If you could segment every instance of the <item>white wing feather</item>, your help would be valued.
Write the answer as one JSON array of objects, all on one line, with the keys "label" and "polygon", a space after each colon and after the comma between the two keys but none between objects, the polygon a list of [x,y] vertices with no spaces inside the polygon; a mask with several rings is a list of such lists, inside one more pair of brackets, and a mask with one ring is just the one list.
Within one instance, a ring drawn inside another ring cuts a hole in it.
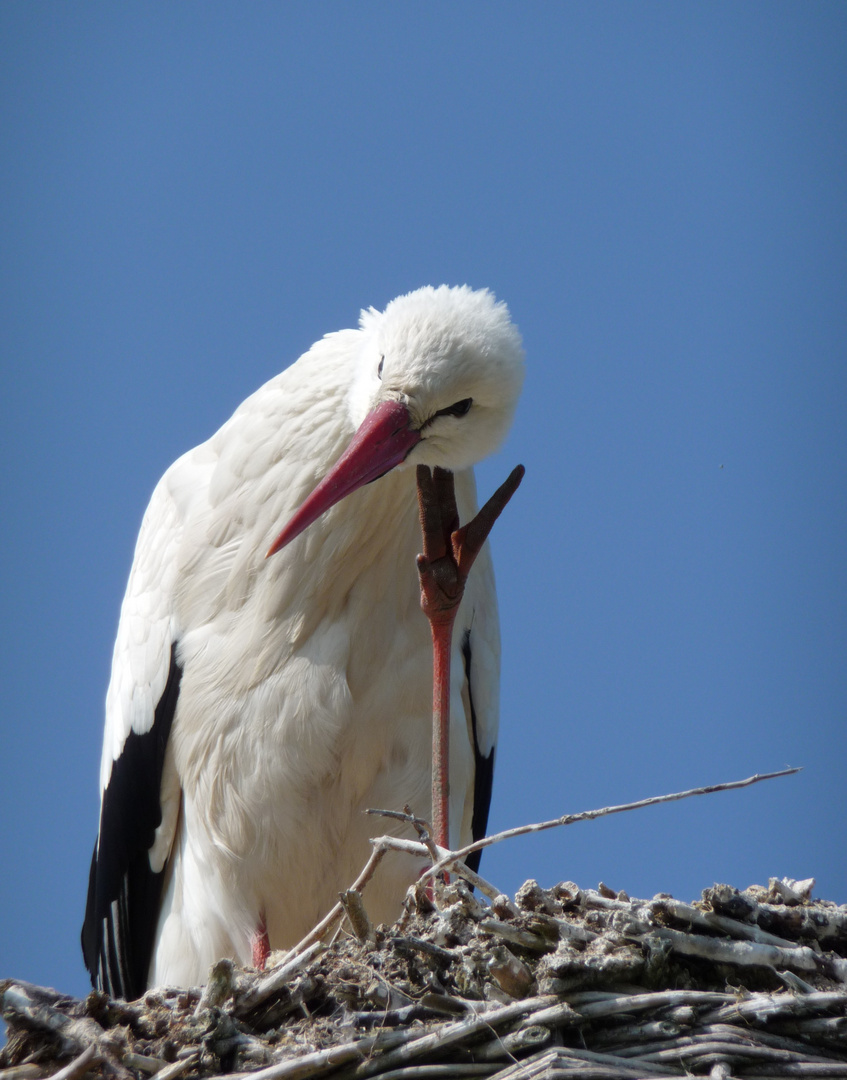
[{"label": "white wing feather", "polygon": [[124,600],[113,654],[112,671],[106,699],[106,718],[100,780],[101,792],[107,788],[114,761],[118,758],[131,731],[143,734],[152,728],[155,707],[165,689],[170,663],[171,645],[175,638],[173,600],[176,575],[176,559],[181,531],[179,512],[170,492],[167,473],[156,488],[144,517],[137,543],[134,560]]},{"label": "white wing feather", "polygon": [[[270,542],[274,525],[291,511],[315,479],[320,455],[337,453],[337,448],[320,441],[327,414],[337,411],[349,361],[351,330],[328,335],[305,354],[294,368],[284,371],[247,398],[215,435],[174,462],[157,485],[143,519],[121,612],[106,702],[106,717],[100,776],[101,795],[131,730],[141,735],[152,728],[155,708],[167,683],[171,647],[181,633],[213,618],[221,604],[231,603],[240,583],[230,580],[246,541],[261,530]],[[287,485],[279,485],[276,466],[284,458]],[[250,499],[238,499],[245,483],[250,485]],[[331,371],[334,377],[329,384],[322,377]]]}]

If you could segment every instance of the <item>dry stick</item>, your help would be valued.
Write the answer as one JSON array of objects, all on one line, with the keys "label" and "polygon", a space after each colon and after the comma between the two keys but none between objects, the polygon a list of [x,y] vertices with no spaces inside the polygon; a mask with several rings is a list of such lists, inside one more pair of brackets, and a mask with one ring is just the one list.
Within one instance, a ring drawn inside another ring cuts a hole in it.
[{"label": "dry stick", "polygon": [[[557,827],[690,797],[742,788],[762,781],[795,774],[801,768],[789,768],[775,772],[755,775],[742,780],[707,786],[564,816],[547,821],[513,828],[482,839],[455,851],[450,852],[439,846],[439,860],[421,875],[421,880],[434,877],[455,864],[456,871],[476,884],[480,879],[460,863],[467,855],[504,840]],[[429,844],[385,835],[371,840],[373,851],[364,868],[350,888],[360,892],[372,877],[379,863],[388,850],[398,850],[425,857],[432,854]],[[343,904],[337,903],[307,936],[289,951],[284,962],[287,967],[305,949],[322,939],[325,934],[344,914]],[[279,969],[273,972],[275,988],[279,983]],[[496,890],[486,882],[485,892],[490,894]],[[390,811],[387,816],[398,817],[400,812]],[[251,993],[251,1006],[257,1002]]]},{"label": "dry stick", "polygon": [[[129,1080],[131,1073],[119,1063],[111,1059],[109,1048],[102,1043],[103,1029],[92,1017],[73,1017],[62,1007],[63,997],[52,990],[47,990],[22,981],[6,982],[2,995],[3,1015],[9,1025],[22,1026],[45,1033],[51,1042],[58,1039],[61,1054],[76,1053],[93,1046],[98,1059],[109,1059],[111,1066],[111,1074]],[[78,1058],[65,1068],[89,1067]]]},{"label": "dry stick", "polygon": [[45,1068],[36,1064],[23,1064],[0,1069],[0,1080],[41,1080],[45,1073]]},{"label": "dry stick", "polygon": [[190,1068],[193,1068],[197,1062],[199,1053],[184,1058],[166,1066],[154,1075],[150,1080],[174,1080]]},{"label": "dry stick", "polygon": [[[428,857],[440,866],[451,864],[456,855],[449,849],[434,843],[428,836],[420,841],[415,841],[390,835],[384,835],[380,837],[371,838],[370,842],[379,853],[379,858],[383,857],[389,850],[410,854],[424,859]],[[463,863],[459,862],[452,866],[452,871],[493,902],[502,896],[501,890],[491,884]],[[394,811],[366,810],[366,813],[404,818],[406,815]],[[429,876],[429,872],[423,872],[416,885]]]},{"label": "dry stick", "polygon": [[642,1080],[646,1077],[659,1077],[664,1076],[679,1078],[681,1074],[678,1068],[657,1063],[635,1062],[617,1055],[569,1047],[558,1047],[555,1051],[555,1060],[559,1065],[564,1061],[569,1063],[578,1062],[606,1066],[616,1071],[611,1074],[616,1080],[630,1077],[634,1080]]},{"label": "dry stick", "polygon": [[423,874],[422,878],[434,877],[455,862],[464,859],[470,854],[503,840],[619,813],[692,797],[742,788],[762,781],[792,775],[802,770],[799,766],[765,774],[756,774],[743,780],[722,783],[644,799],[633,802],[567,815],[544,822],[516,827],[484,838],[457,850],[442,859]]},{"label": "dry stick", "polygon": [[398,1042],[408,1041],[409,1036],[405,1033],[385,1033],[381,1032],[373,1036],[355,1039],[349,1042],[319,1050],[293,1058],[287,1058],[261,1069],[248,1072],[222,1074],[217,1080],[283,1080],[304,1080],[315,1075],[322,1075],[328,1070],[344,1064],[363,1060],[369,1052],[383,1045],[393,1045]]},{"label": "dry stick", "polygon": [[674,952],[680,955],[693,956],[708,960],[715,964],[726,963],[738,966],[785,967],[813,973],[821,970],[823,959],[809,947],[792,945],[787,948],[747,941],[737,941],[689,934],[663,927],[645,925],[641,933],[632,933],[633,938],[652,936],[671,942]]},{"label": "dry stick", "polygon": [[[452,858],[453,854],[448,848],[436,844],[430,837],[428,823],[414,815],[407,806],[405,812],[370,808],[364,810],[366,814],[391,818],[404,821],[414,826],[419,836],[419,843],[425,846],[426,852],[421,851],[419,846],[414,846],[414,842],[399,838],[388,836],[372,838],[371,844],[380,844],[393,850],[407,851],[416,855],[424,855],[428,854],[433,864],[440,860]],[[464,864],[460,863],[452,868],[456,874],[464,879],[470,886],[489,898],[492,902],[502,895],[500,890]]]},{"label": "dry stick", "polygon": [[66,1066],[53,1074],[52,1080],[77,1080],[102,1060],[95,1045],[89,1045],[82,1053]]},{"label": "dry stick", "polygon": [[395,1049],[387,1052],[378,1059],[363,1064],[353,1071],[352,1075],[356,1077],[367,1077],[404,1065],[436,1050],[440,1052],[468,1037],[517,1019],[534,1009],[553,1003],[554,995],[542,995],[491,1009],[485,1013],[441,1026],[418,1037],[413,1037],[413,1028],[409,1033],[409,1039]]},{"label": "dry stick", "polygon": [[[455,851],[449,851],[440,844],[438,861],[421,875],[421,880],[434,877],[455,864],[454,870],[476,885],[461,863],[468,855],[504,840],[614,814],[692,797],[742,788],[763,781],[795,774],[802,770],[800,766],[764,774],[756,774],[743,780],[721,783],[607,807],[581,812],[542,822],[512,828],[484,838]],[[423,856],[427,855],[427,847],[415,842],[389,836],[383,836],[370,841],[384,854],[385,849],[400,850]],[[406,816],[394,811],[369,810],[368,813],[383,814],[396,818]],[[481,890],[487,894],[495,889],[486,882],[487,889]]]},{"label": "dry stick", "polygon": [[[417,833],[420,842],[426,845],[433,863],[439,861],[439,849],[431,835],[431,827],[428,821],[414,815],[408,803],[402,811],[397,811],[366,808],[364,814],[391,818],[411,824]],[[441,850],[446,852],[446,848]]]},{"label": "dry stick", "polygon": [[[379,1032],[375,1035],[277,1063],[256,1071],[225,1074],[219,1080],[289,1080],[302,1080],[329,1066],[335,1067],[350,1062],[363,1061],[351,1074],[355,1076],[370,1076],[397,1065],[413,1062],[424,1054],[459,1042],[465,1037],[518,1018],[536,1008],[551,1004],[555,999],[553,995],[542,995],[490,1009],[485,1013],[445,1025],[419,1036],[413,1027],[402,1031]],[[383,1049],[384,1053],[379,1058],[362,1061],[367,1055],[377,1049]]]},{"label": "dry stick", "polygon": [[[331,927],[344,915],[344,909],[340,900],[309,933],[299,942],[289,950],[283,963],[286,969],[296,960],[303,951],[320,941]],[[384,837],[371,840],[373,850],[365,866],[355,881],[349,888],[353,890],[361,891],[370,880],[380,862],[389,848],[384,842],[388,838]],[[427,854],[427,849],[423,848],[424,854]]]},{"label": "dry stick", "polygon": [[785,938],[779,937],[762,929],[757,925],[752,925],[712,912],[703,912],[684,902],[671,898],[664,898],[659,901],[651,901],[646,905],[652,915],[656,912],[666,911],[675,918],[688,923],[690,927],[707,933],[718,930],[732,937],[739,937],[762,943],[784,948],[795,948],[796,942]]},{"label": "dry stick", "polygon": [[[283,987],[287,985],[292,976],[313,959],[320,950],[320,936],[327,931],[334,921],[327,923],[328,915],[318,926],[322,928],[319,937],[310,942],[307,938],[287,954],[286,958],[280,965],[275,967],[239,996],[236,1010],[239,1015],[247,1013]],[[332,909],[331,916],[338,909],[343,910],[340,904]],[[318,927],[308,936],[313,938]]]},{"label": "dry stick", "polygon": [[643,923],[645,927],[662,926],[662,915],[671,915],[682,922],[687,922],[689,929],[710,935],[716,929],[731,937],[739,937],[764,945],[775,945],[779,948],[796,949],[797,942],[784,937],[778,937],[753,924],[710,912],[704,912],[671,896],[663,896],[658,900],[638,901],[634,902],[611,899],[592,889],[584,889],[581,894],[580,905],[625,914],[628,919]]},{"label": "dry stick", "polygon": [[121,1056],[121,1064],[137,1073],[143,1073],[150,1076],[157,1075],[168,1066],[168,1062],[163,1059],[131,1051],[126,1051]]}]

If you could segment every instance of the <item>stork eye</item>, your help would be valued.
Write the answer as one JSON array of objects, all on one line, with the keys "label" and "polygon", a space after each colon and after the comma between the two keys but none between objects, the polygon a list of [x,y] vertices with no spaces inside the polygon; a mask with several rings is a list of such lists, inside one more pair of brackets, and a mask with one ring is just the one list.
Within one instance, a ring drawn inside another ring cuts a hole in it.
[{"label": "stork eye", "polygon": [[473,402],[473,398],[467,398],[459,401],[448,407],[438,411],[435,415],[442,416],[464,417],[469,411]]},{"label": "stork eye", "polygon": [[382,378],[383,371],[384,365],[384,354],[380,359],[378,366],[377,373],[381,381]]}]

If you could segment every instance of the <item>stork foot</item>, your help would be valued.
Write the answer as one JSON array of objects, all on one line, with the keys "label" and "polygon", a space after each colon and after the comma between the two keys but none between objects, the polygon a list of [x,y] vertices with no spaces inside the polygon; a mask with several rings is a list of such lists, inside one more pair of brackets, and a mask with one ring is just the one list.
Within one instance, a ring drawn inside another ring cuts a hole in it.
[{"label": "stork foot", "polygon": [[450,660],[453,626],[469,572],[495,522],[522,480],[525,470],[519,464],[470,522],[460,527],[452,472],[436,467],[432,472],[427,466],[418,466],[416,474],[420,517],[424,551],[416,558],[421,588],[421,606],[430,623],[433,645],[433,732],[432,821],[435,842],[449,848],[449,774]]},{"label": "stork foot", "polygon": [[420,517],[424,551],[417,559],[421,588],[421,607],[431,623],[453,623],[470,569],[497,519],[518,487],[525,473],[524,466],[518,465],[470,522],[460,528],[452,472],[436,467],[418,466],[416,474]]}]

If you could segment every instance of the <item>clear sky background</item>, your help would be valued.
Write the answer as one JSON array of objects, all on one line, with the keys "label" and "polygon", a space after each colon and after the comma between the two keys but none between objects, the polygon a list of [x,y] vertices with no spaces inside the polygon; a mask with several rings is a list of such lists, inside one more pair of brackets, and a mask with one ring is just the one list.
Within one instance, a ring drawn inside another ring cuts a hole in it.
[{"label": "clear sky background", "polygon": [[797,764],[804,772],[784,780],[516,840],[485,854],[482,873],[509,892],[529,877],[694,899],[716,880],[742,888],[772,876],[817,877],[817,895],[847,903],[847,37],[844,3],[213,3],[4,3],[0,5],[2,476],[0,972],[82,994],[88,986],[77,944],[96,824],[103,704],[118,613],[141,517],[157,478],[177,455],[209,436],[247,395],[326,332],[356,324],[359,310],[429,282],[489,286],[508,303],[524,337],[529,371],[515,426],[505,449],[479,470],[481,493],[489,493],[520,460],[527,479],[493,534],[504,642],[502,730],[490,827],[496,829]]}]

